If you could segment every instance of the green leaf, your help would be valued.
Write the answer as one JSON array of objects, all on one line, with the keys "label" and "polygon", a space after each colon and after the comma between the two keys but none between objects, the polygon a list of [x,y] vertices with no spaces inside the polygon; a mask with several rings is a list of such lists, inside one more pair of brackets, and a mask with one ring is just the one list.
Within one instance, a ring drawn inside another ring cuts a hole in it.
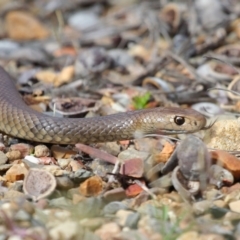
[{"label": "green leaf", "polygon": [[143,109],[145,108],[147,104],[150,99],[151,95],[149,92],[146,92],[146,93],[140,96],[137,96],[133,98],[133,104],[135,109]]}]

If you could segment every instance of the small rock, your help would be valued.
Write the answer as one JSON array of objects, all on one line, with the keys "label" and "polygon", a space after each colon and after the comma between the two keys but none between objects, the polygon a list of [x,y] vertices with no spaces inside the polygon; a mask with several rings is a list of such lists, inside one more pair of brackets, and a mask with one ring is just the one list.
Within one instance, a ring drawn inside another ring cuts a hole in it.
[{"label": "small rock", "polygon": [[238,200],[236,201],[230,202],[229,204],[229,208],[234,212],[240,213],[240,200]]},{"label": "small rock", "polygon": [[83,166],[80,162],[79,164],[79,161],[76,161],[71,159],[70,160],[69,166],[70,166],[72,171],[75,172],[79,170],[80,168],[81,170]]},{"label": "small rock", "polygon": [[224,200],[225,203],[229,203],[233,201],[233,202],[240,199],[240,189],[235,189],[237,190],[233,191],[226,196]]},{"label": "small rock", "polygon": [[97,146],[100,149],[114,156],[117,156],[120,152],[121,148],[120,150],[120,145],[116,143],[118,142],[107,142],[105,143],[98,143]]},{"label": "small rock", "polygon": [[22,158],[22,153],[18,150],[14,150],[7,152],[6,155],[10,162],[11,161],[17,160]]},{"label": "small rock", "polygon": [[74,187],[74,184],[71,179],[70,180],[68,176],[59,176],[61,177],[56,177],[57,184],[57,188],[62,190],[66,190],[70,189]]},{"label": "small rock", "polygon": [[141,152],[136,150],[132,148],[130,148],[126,150],[121,152],[118,156],[118,158],[123,159],[121,160],[126,160],[135,158],[139,158],[143,160],[143,161],[147,159],[148,158],[150,154],[147,152]]},{"label": "small rock", "polygon": [[223,235],[211,233],[207,234],[201,234],[198,239],[199,240],[224,240],[226,239]]},{"label": "small rock", "polygon": [[[80,196],[82,195],[79,194],[79,187],[75,187],[77,188],[72,188],[67,191],[67,197],[71,199],[74,197],[72,196],[76,194]],[[82,196],[84,199],[85,197]]]},{"label": "small rock", "polygon": [[212,202],[214,203],[213,204],[218,207],[221,208],[222,208],[226,207],[226,203],[222,200],[216,200]]},{"label": "small rock", "polygon": [[113,164],[109,164],[109,163],[100,159],[93,159],[95,160],[91,162],[88,166],[92,169],[95,174],[101,177],[105,177],[106,176],[108,172],[112,172],[114,167],[114,165]]},{"label": "small rock", "polygon": [[73,204],[77,204],[85,199],[85,197],[79,194],[79,192],[77,188],[78,193],[77,194],[73,194],[72,197],[72,202]]},{"label": "small rock", "polygon": [[180,235],[177,239],[180,240],[185,240],[194,239],[198,239],[199,235],[198,232],[194,231],[188,231],[190,232],[186,232]]},{"label": "small rock", "polygon": [[130,159],[126,160],[124,164],[121,165],[120,173],[124,175],[125,175],[137,178],[141,178],[143,176],[144,170],[144,163],[142,159],[140,158],[133,158],[135,159]]},{"label": "small rock", "polygon": [[81,220],[80,221],[80,225],[91,230],[94,230],[98,228],[104,223],[104,219],[102,218],[86,218]]},{"label": "small rock", "polygon": [[102,211],[102,209],[105,203],[101,197],[89,197],[84,199],[77,204],[74,206],[76,206],[75,210],[76,210],[75,212],[77,215],[79,219],[84,218],[98,217],[101,215]]},{"label": "small rock", "polygon": [[62,176],[67,173],[66,172],[66,171],[61,169],[59,166],[53,165],[46,165],[42,168],[45,169],[51,173],[55,176]]},{"label": "small rock", "polygon": [[33,151],[33,146],[28,144],[20,143],[16,144],[11,145],[10,149],[9,150],[9,151],[13,151],[16,150],[20,151],[22,155],[20,156],[23,158],[28,155],[31,155]]},{"label": "small rock", "polygon": [[239,149],[240,136],[239,127],[240,118],[236,119],[234,118],[229,118],[229,116],[221,116],[223,117],[218,116],[218,120],[207,130],[205,131],[205,135],[203,140],[207,145],[208,148],[218,149],[222,150],[231,151],[238,151]]},{"label": "small rock", "polygon": [[193,212],[197,215],[200,215],[206,213],[212,205],[213,204],[212,201],[207,200],[203,200],[203,201],[193,203],[192,210],[193,208]]},{"label": "small rock", "polygon": [[105,200],[108,202],[115,201],[122,201],[120,200],[126,199],[127,195],[126,197],[126,192],[123,188],[119,187],[121,188],[116,188],[108,191],[103,194],[105,195],[103,195]]},{"label": "small rock", "polygon": [[75,172],[71,172],[69,175],[69,178],[73,180],[76,183],[80,183],[84,181],[90,177],[93,176],[93,173],[84,169],[80,169]]},{"label": "small rock", "polygon": [[1,151],[0,152],[0,165],[1,165],[5,164],[8,160],[7,156]]},{"label": "small rock", "polygon": [[[82,238],[78,236],[79,229],[80,227],[78,223],[71,220],[65,220],[67,221],[63,222],[52,228],[51,229],[49,232],[50,236],[50,238],[54,240],[65,239],[82,239]],[[82,234],[84,234],[84,231],[82,231]]]},{"label": "small rock", "polygon": [[119,210],[116,214],[117,219],[117,223],[121,226],[123,227],[126,226],[127,218],[134,212],[127,210]]},{"label": "small rock", "polygon": [[125,223],[125,226],[129,228],[136,229],[137,229],[138,221],[140,220],[141,216],[140,214],[136,212],[137,213],[133,213],[129,215],[128,216]]},{"label": "small rock", "polygon": [[[0,142],[0,151],[5,151],[6,149],[5,145],[3,144],[5,143]],[[1,46],[0,48],[1,50]],[[1,42],[1,41],[0,40],[0,42]]]},{"label": "small rock", "polygon": [[28,173],[28,169],[24,166],[26,165],[22,163],[23,164],[14,164],[6,173],[6,177],[5,175],[6,180],[10,182],[14,182],[19,180],[23,180],[27,173]]},{"label": "small rock", "polygon": [[28,165],[26,166],[33,167],[34,167],[40,163],[40,159],[35,157],[31,155],[28,155],[27,157],[26,155],[23,161],[24,162]]},{"label": "small rock", "polygon": [[23,187],[23,181],[17,181],[13,183],[9,186],[9,191],[10,189],[13,190],[21,192]]},{"label": "small rock", "polygon": [[66,208],[68,208],[72,206],[72,204],[71,200],[65,197],[56,197],[58,198],[54,198],[49,201],[49,206],[51,207],[55,207],[59,208],[60,206]]},{"label": "small rock", "polygon": [[70,163],[72,160],[70,159],[58,159],[58,161],[57,161],[59,165],[61,168],[62,169],[68,168],[67,167]]},{"label": "small rock", "polygon": [[0,171],[5,171],[9,169],[14,165],[12,164],[2,164],[4,165],[0,165]]},{"label": "small rock", "polygon": [[55,159],[59,159],[63,158],[67,159],[72,158],[70,157],[77,154],[77,151],[72,150],[65,147],[61,147],[57,145],[53,145],[51,148],[51,151],[52,155]]},{"label": "small rock", "polygon": [[94,176],[89,178],[82,183],[81,184],[79,188],[80,193],[87,197],[94,196],[100,195],[98,194],[101,193],[103,189],[103,182],[101,178],[97,176]]},{"label": "small rock", "polygon": [[30,221],[31,217],[32,216],[28,215],[30,214],[21,209],[20,208],[18,212],[16,212],[16,214],[14,216],[14,220],[19,221]]},{"label": "small rock", "polygon": [[104,207],[103,211],[104,215],[112,215],[116,213],[117,211],[122,210],[126,210],[128,208],[127,205],[121,202],[117,201],[112,201],[114,202],[111,202]]},{"label": "small rock", "polygon": [[4,199],[7,200],[9,200],[18,199],[16,198],[21,199],[19,198],[25,199],[26,197],[27,196],[23,193],[18,191],[12,190],[7,191],[4,195]]},{"label": "small rock", "polygon": [[35,145],[34,151],[34,155],[37,157],[46,157],[50,155],[50,151],[48,147],[45,145],[37,145],[36,147]]},{"label": "small rock", "polygon": [[240,213],[229,211],[229,213],[228,211],[224,217],[224,221],[239,222],[240,217],[239,214]]},{"label": "small rock", "polygon": [[118,233],[119,234],[121,231],[121,229],[117,223],[112,222],[110,223],[104,224],[101,228],[95,231],[95,234],[101,238],[99,239],[114,239]]},{"label": "small rock", "polygon": [[55,165],[56,164],[56,160],[52,157],[46,157],[48,156],[44,157],[39,157],[38,160],[39,158],[39,163],[45,165],[49,165],[54,164]]}]

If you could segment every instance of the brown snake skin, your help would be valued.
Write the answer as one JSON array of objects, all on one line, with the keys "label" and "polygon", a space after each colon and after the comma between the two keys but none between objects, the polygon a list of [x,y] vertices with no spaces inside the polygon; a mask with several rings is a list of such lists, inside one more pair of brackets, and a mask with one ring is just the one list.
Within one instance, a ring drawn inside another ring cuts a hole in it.
[{"label": "brown snake skin", "polygon": [[197,112],[191,109],[167,108],[158,108],[133,111],[105,116],[100,117],[75,119],[51,117],[33,110],[26,105],[16,89],[12,79],[1,66],[0,68],[0,132],[15,137],[39,142],[65,144],[102,142],[124,140],[142,137],[147,134],[165,134],[188,133],[194,132],[204,128],[206,124],[206,120],[204,116]]}]

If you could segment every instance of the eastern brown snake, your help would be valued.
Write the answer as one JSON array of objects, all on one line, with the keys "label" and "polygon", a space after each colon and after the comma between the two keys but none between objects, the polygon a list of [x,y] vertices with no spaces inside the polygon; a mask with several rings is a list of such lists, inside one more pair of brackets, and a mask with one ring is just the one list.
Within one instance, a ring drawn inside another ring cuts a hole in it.
[{"label": "eastern brown snake", "polygon": [[195,132],[204,128],[206,124],[206,120],[203,115],[191,109],[169,108],[157,108],[132,111],[105,116],[90,118],[73,119],[52,117],[35,111],[25,104],[17,90],[11,78],[4,69],[0,67],[0,132],[15,137],[39,142],[65,144],[102,142],[124,140],[142,137],[148,134],[165,134],[190,133]]}]

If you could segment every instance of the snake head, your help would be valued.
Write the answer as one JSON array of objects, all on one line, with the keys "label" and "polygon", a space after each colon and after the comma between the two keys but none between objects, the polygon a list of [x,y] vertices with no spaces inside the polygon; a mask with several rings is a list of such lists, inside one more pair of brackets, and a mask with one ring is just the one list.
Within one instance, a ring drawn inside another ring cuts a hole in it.
[{"label": "snake head", "polygon": [[184,109],[174,108],[156,108],[155,111],[148,115],[146,110],[145,118],[142,121],[144,127],[141,129],[145,129],[144,134],[162,134],[166,135],[173,134],[177,134],[192,133],[204,129],[206,126],[206,118],[200,113],[192,109]]}]

